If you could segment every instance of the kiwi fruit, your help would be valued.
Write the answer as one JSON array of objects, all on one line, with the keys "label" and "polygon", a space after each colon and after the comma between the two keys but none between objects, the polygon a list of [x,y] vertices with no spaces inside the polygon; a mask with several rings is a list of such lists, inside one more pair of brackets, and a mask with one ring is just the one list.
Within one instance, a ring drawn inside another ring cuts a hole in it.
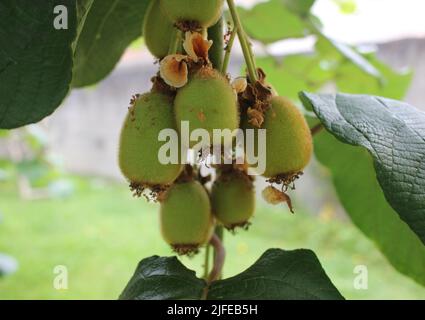
[{"label": "kiwi fruit", "polygon": [[[177,125],[181,132],[181,121],[188,121],[191,131],[200,128],[207,130],[210,138],[210,142],[213,143],[213,129],[229,129],[232,131],[238,128],[239,124],[239,114],[236,96],[228,80],[217,71],[208,67],[202,67],[200,70],[190,77],[188,83],[182,88],[178,90],[174,103],[174,107]],[[190,147],[197,143],[192,141]]]},{"label": "kiwi fruit", "polygon": [[[303,115],[300,111],[289,99],[279,96],[273,96],[270,105],[264,114],[264,122],[260,129],[266,129],[266,167],[265,171],[262,175],[268,178],[289,178],[296,175],[304,169],[311,159],[313,148],[311,132]],[[245,117],[243,128],[258,129],[248,124]],[[255,150],[258,150],[257,145],[258,142],[255,138]]]},{"label": "kiwi fruit", "polygon": [[221,16],[224,2],[224,0],[160,0],[161,6],[164,11],[173,22],[177,24],[184,23],[196,23],[199,27],[206,28],[215,24]]},{"label": "kiwi fruit", "polygon": [[229,230],[233,230],[238,227],[248,227],[250,218],[253,216],[255,209],[255,192],[253,182],[249,176],[242,172],[236,171],[232,171],[220,174],[219,176],[212,186],[211,195],[211,200],[213,213],[219,223]]},{"label": "kiwi fruit", "polygon": [[144,41],[149,51],[157,58],[161,59],[165,57],[168,53],[172,35],[174,27],[168,16],[164,14],[161,8],[160,4],[160,0],[151,0],[151,1],[145,15],[143,27],[143,31]]},{"label": "kiwi fruit", "polygon": [[179,254],[188,254],[195,253],[201,245],[207,243],[212,235],[214,222],[211,212],[210,200],[207,192],[199,182],[193,181],[177,182],[166,191],[161,200],[160,213],[161,229],[164,240]]},{"label": "kiwi fruit", "polygon": [[167,128],[176,130],[176,127],[173,113],[172,100],[169,96],[155,92],[150,92],[142,95],[138,95],[133,98],[121,131],[119,147],[119,165],[123,174],[130,182],[133,189],[142,191],[146,188],[152,188],[169,185],[178,177],[183,168],[183,164],[161,164],[158,159],[158,152],[164,142],[158,141],[158,135],[161,130]]}]

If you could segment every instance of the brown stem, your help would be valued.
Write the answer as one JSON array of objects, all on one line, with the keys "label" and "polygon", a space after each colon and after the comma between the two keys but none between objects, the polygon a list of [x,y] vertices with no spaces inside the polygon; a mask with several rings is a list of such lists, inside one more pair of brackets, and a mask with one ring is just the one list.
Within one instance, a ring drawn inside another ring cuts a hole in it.
[{"label": "brown stem", "polygon": [[214,262],[213,267],[209,275],[208,280],[208,284],[216,280],[220,277],[223,268],[225,257],[225,250],[220,239],[219,238],[215,233],[210,240],[210,244],[214,247],[215,251]]},{"label": "brown stem", "polygon": [[210,243],[214,248],[214,262],[213,267],[208,277],[207,281],[207,285],[204,290],[202,297],[202,301],[207,299],[209,287],[212,282],[217,280],[220,278],[224,264],[225,256],[225,250],[219,237],[215,234],[211,238]]},{"label": "brown stem", "polygon": [[311,135],[313,136],[320,132],[324,127],[322,127],[324,126],[320,123],[316,125],[312,128],[311,129]]}]

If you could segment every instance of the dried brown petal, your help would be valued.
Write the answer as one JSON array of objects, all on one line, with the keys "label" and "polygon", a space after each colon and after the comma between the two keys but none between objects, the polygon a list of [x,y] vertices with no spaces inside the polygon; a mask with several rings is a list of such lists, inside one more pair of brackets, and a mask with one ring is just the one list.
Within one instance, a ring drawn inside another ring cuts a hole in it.
[{"label": "dried brown petal", "polygon": [[198,62],[199,58],[201,58],[208,62],[208,52],[211,47],[213,42],[211,40],[207,40],[203,35],[197,32],[192,32],[188,31],[185,35],[185,40],[183,46],[185,50],[188,55],[194,62]]},{"label": "dried brown petal", "polygon": [[188,79],[188,75],[187,56],[179,54],[173,54],[165,57],[160,63],[160,75],[164,82],[173,87],[178,88],[183,87],[187,83]]},{"label": "dried brown petal", "polygon": [[272,186],[268,186],[262,191],[262,195],[265,201],[271,204],[276,205],[282,203],[287,203],[288,206],[291,212],[294,213],[292,205],[291,198],[285,193],[279,190]]},{"label": "dried brown petal", "polygon": [[248,108],[247,112],[248,118],[249,119],[248,122],[253,126],[257,128],[260,128],[264,121],[264,116],[262,112],[252,108]]},{"label": "dried brown petal", "polygon": [[237,94],[241,93],[245,91],[247,87],[247,79],[244,77],[239,77],[241,78],[237,78],[232,82],[232,86],[234,90],[235,90]]}]

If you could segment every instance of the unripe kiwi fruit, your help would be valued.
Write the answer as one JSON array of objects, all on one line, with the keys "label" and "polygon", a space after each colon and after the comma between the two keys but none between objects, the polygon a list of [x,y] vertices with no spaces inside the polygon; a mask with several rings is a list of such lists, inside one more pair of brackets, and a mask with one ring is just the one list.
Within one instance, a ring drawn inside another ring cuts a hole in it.
[{"label": "unripe kiwi fruit", "polygon": [[[270,105],[264,115],[264,122],[260,129],[266,129],[266,168],[263,176],[268,178],[283,177],[297,174],[305,168],[311,159],[313,147],[311,133],[307,123],[303,115],[293,103],[289,99],[278,96],[273,96]],[[244,128],[254,128],[245,121]],[[258,149],[255,144],[256,154]],[[257,138],[254,143],[257,144]]]},{"label": "unripe kiwi fruit", "polygon": [[176,130],[175,122],[172,107],[172,99],[166,95],[154,92],[150,92],[136,97],[133,99],[123,126],[121,132],[119,148],[119,165],[123,174],[132,184],[136,188],[171,184],[179,175],[183,168],[183,164],[161,164],[158,159],[158,152],[164,142],[158,141],[158,135],[161,130],[168,128]]},{"label": "unripe kiwi fruit", "polygon": [[[232,131],[238,128],[239,124],[239,112],[236,97],[228,80],[217,71],[208,67],[204,67],[191,76],[188,82],[183,88],[179,89],[174,102],[174,107],[177,125],[181,131],[181,121],[188,121],[191,131],[200,128],[204,129],[208,131],[211,143],[213,142],[213,129],[229,129]],[[191,147],[197,142],[191,142],[189,147]]]},{"label": "unripe kiwi fruit", "polygon": [[172,21],[176,23],[193,22],[198,23],[200,27],[208,28],[217,22],[222,13],[222,11],[224,0],[160,0],[162,8]]},{"label": "unripe kiwi fruit", "polygon": [[160,59],[164,58],[168,53],[174,26],[166,14],[164,14],[160,6],[160,0],[151,0],[151,1],[145,15],[143,27],[143,31],[144,41],[147,47],[152,54],[156,57]]},{"label": "unripe kiwi fruit", "polygon": [[162,234],[165,241],[172,246],[175,251],[180,254],[189,254],[197,251],[198,247],[209,241],[213,231],[213,217],[211,213],[211,209],[210,200],[207,192],[199,182],[195,181],[190,181],[186,182],[180,182],[176,183],[168,189],[161,200],[160,214],[161,228]]},{"label": "unripe kiwi fruit", "polygon": [[255,193],[253,183],[249,176],[240,172],[235,171],[223,174],[219,176],[212,186],[211,195],[211,200],[214,216],[226,229],[233,230],[237,227],[244,227],[248,225],[249,219],[253,216],[255,209]]}]

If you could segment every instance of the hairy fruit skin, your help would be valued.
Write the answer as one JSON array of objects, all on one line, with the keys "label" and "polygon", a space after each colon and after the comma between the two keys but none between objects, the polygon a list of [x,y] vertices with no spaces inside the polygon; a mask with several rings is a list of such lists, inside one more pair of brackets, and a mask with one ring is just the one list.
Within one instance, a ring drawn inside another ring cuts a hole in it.
[{"label": "hairy fruit skin", "polygon": [[164,240],[174,248],[177,253],[189,253],[195,251],[200,246],[206,243],[210,239],[213,229],[213,218],[211,212],[211,207],[208,194],[202,185],[196,181],[175,183],[165,194],[163,199],[161,199],[160,215],[161,225],[161,229]]},{"label": "hairy fruit skin", "polygon": [[143,29],[144,42],[151,53],[157,58],[162,59],[168,54],[171,37],[174,28],[173,24],[169,19],[167,15],[163,13],[163,11],[160,6],[160,0],[151,0],[150,4],[145,15]]},{"label": "hairy fruit skin", "polygon": [[[208,131],[211,143],[213,142],[213,129],[229,129],[232,131],[238,128],[239,124],[239,113],[236,98],[232,88],[228,81],[218,71],[208,68],[203,68],[190,78],[186,86],[180,89],[177,94],[174,103],[174,107],[177,125],[181,133],[181,121],[188,121],[191,131],[200,128],[204,129]],[[197,142],[191,142],[191,147]]]},{"label": "hairy fruit skin", "polygon": [[236,227],[243,227],[247,225],[249,220],[253,215],[255,210],[255,193],[253,184],[249,177],[241,174],[231,174],[227,175],[221,176],[214,182],[211,193],[211,198],[213,213],[217,220],[228,229],[232,230]]},{"label": "hairy fruit skin", "polygon": [[224,0],[160,0],[161,6],[164,11],[172,21],[176,23],[193,22],[197,22],[202,27],[206,28],[211,26],[216,23],[221,15],[224,2]]},{"label": "hairy fruit skin", "polygon": [[161,130],[167,128],[175,129],[175,122],[172,109],[172,101],[168,96],[158,93],[150,92],[137,97],[130,108],[121,131],[119,150],[119,166],[124,176],[133,184],[146,185],[167,185],[172,183],[179,175],[183,168],[182,164],[161,164],[158,159],[158,151],[164,142],[158,141],[158,135]]},{"label": "hairy fruit skin", "polygon": [[[265,113],[264,118],[264,122],[260,129],[266,129],[266,169],[262,176],[269,178],[280,176],[286,176],[300,172],[305,168],[311,159],[313,148],[311,132],[303,115],[289,99],[275,95],[271,100],[271,104]],[[244,128],[254,128],[245,121]]]}]

